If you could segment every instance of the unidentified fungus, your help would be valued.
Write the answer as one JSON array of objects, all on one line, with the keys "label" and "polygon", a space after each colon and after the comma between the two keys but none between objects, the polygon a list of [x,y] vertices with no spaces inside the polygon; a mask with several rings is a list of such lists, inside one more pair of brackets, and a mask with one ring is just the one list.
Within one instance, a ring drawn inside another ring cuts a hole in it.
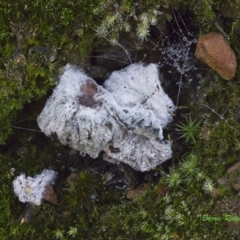
[{"label": "unidentified fungus", "polygon": [[75,66],[67,65],[64,72],[60,77],[60,81],[37,119],[40,129],[48,136],[56,134],[62,144],[68,145],[74,149],[89,154],[92,158],[96,158],[101,151],[105,151],[104,159],[110,162],[116,163],[119,161],[123,162],[140,171],[146,171],[154,168],[171,157],[172,153],[170,143],[163,140],[162,130],[172,119],[171,115],[175,109],[173,102],[164,92],[161,86],[158,75],[158,68],[156,64],[150,64],[146,67],[141,64],[133,64],[122,70],[113,72],[109,78],[102,86],[97,85],[96,82],[85,74],[82,69]]},{"label": "unidentified fungus", "polygon": [[57,173],[54,171],[45,169],[40,175],[36,175],[33,179],[31,176],[26,178],[25,174],[22,174],[14,179],[13,184],[15,194],[18,196],[19,200],[20,201],[24,203],[27,202],[36,205],[40,205],[42,199],[47,185],[52,184],[54,183]]}]

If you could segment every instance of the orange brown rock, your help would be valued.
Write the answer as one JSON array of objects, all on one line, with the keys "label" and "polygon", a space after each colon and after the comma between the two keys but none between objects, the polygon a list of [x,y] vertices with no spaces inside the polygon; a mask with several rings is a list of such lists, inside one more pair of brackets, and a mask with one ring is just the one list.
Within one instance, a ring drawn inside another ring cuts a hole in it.
[{"label": "orange brown rock", "polygon": [[126,198],[132,200],[133,200],[140,196],[141,195],[143,195],[144,191],[143,190],[135,189],[130,189],[132,190],[128,190],[126,194]]},{"label": "orange brown rock", "polygon": [[49,202],[55,204],[57,204],[57,196],[54,190],[52,185],[47,185],[45,189],[44,196],[43,194],[43,199],[44,199]]},{"label": "orange brown rock", "polygon": [[240,168],[240,162],[238,162],[236,163],[227,170],[227,174],[231,175],[229,174],[231,174]]},{"label": "orange brown rock", "polygon": [[228,80],[230,80],[235,77],[237,65],[236,57],[233,51],[225,39],[221,34],[213,32],[206,34],[199,37],[197,45],[195,55],[198,59],[206,64],[218,73],[223,79]]},{"label": "orange brown rock", "polygon": [[66,181],[67,181],[69,185],[73,185],[77,178],[78,174],[75,172],[72,173],[67,177]]}]

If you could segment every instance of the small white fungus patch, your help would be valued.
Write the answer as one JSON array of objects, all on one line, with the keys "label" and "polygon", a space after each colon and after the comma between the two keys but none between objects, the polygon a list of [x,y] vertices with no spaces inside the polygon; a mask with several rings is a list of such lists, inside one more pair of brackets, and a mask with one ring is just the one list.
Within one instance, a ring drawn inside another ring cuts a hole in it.
[{"label": "small white fungus patch", "polygon": [[41,204],[41,200],[43,196],[45,189],[46,186],[50,184],[54,184],[55,179],[57,174],[55,171],[45,169],[41,174],[37,175],[34,178],[30,177],[26,177],[24,173],[14,179],[13,184],[15,194],[18,196],[19,200],[20,201],[24,203],[27,202],[31,203],[35,205],[39,205]]}]

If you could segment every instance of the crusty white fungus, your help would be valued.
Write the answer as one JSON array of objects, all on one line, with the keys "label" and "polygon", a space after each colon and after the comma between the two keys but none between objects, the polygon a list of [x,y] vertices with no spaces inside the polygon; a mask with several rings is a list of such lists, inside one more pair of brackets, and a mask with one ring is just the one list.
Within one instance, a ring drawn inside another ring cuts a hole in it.
[{"label": "crusty white fungus", "polygon": [[57,173],[54,171],[45,169],[40,175],[36,175],[34,178],[30,177],[26,178],[25,174],[22,174],[14,179],[13,184],[15,194],[18,196],[19,200],[20,201],[24,203],[27,202],[31,203],[35,205],[40,205],[46,186],[54,183]]},{"label": "crusty white fungus", "polygon": [[115,163],[119,161],[123,162],[140,171],[146,171],[154,168],[171,157],[172,153],[170,143],[163,140],[162,130],[172,119],[171,115],[175,109],[173,102],[164,92],[161,86],[158,75],[158,68],[156,64],[150,64],[146,67],[141,64],[133,64],[122,70],[113,72],[103,86],[99,86],[96,82],[85,74],[82,69],[75,66],[67,65],[64,72],[60,77],[60,81],[37,119],[40,129],[48,136],[56,134],[62,144],[68,145],[74,149],[89,154],[92,158],[96,158],[101,151],[105,152],[104,159]]}]

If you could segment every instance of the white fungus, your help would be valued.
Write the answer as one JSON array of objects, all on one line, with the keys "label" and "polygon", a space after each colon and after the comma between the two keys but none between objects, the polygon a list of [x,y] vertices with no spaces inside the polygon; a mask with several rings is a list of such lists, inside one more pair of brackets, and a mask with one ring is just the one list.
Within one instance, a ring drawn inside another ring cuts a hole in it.
[{"label": "white fungus", "polygon": [[50,184],[54,184],[55,179],[57,174],[55,171],[45,169],[40,175],[36,175],[34,178],[30,177],[26,177],[24,173],[14,179],[13,184],[15,194],[19,197],[19,201],[24,202],[22,203],[28,202],[35,205],[40,205],[45,189],[46,186]]},{"label": "white fungus", "polygon": [[170,143],[163,140],[162,130],[172,119],[172,114],[175,109],[173,102],[164,92],[161,86],[158,75],[158,68],[156,64],[149,64],[147,67],[142,64],[133,64],[122,70],[113,72],[109,78],[105,82],[103,86],[99,86],[94,80],[89,77],[79,68],[75,66],[67,65],[64,72],[60,77],[60,81],[37,119],[40,129],[48,136],[56,134],[62,144],[68,145],[74,149],[89,154],[92,158],[96,158],[101,151],[105,151],[104,159],[110,162],[116,163],[121,161],[140,171],[146,171],[154,168],[171,157],[172,153]]}]

